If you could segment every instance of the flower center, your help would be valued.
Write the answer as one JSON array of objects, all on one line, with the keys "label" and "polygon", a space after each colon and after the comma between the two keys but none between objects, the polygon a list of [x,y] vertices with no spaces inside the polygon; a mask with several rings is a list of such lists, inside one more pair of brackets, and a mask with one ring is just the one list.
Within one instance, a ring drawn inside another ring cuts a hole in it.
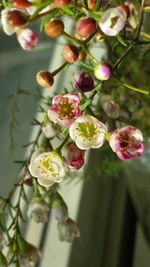
[{"label": "flower center", "polygon": [[79,123],[77,128],[76,128],[80,136],[84,137],[85,139],[89,139],[89,140],[93,138],[94,138],[97,133],[97,129],[94,124],[95,123],[89,122],[85,122],[83,123]]},{"label": "flower center", "polygon": [[73,117],[75,110],[74,106],[72,102],[70,102],[68,98],[65,98],[61,99],[61,100],[58,106],[58,113],[60,118],[68,118]]}]

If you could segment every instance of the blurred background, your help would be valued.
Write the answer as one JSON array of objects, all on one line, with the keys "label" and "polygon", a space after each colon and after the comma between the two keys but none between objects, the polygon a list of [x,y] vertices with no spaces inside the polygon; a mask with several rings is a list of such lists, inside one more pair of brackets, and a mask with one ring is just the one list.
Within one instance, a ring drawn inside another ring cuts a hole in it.
[{"label": "blurred background", "polygon": [[[60,191],[69,208],[70,215],[77,223],[79,227],[81,236],[71,244],[67,244],[63,242],[59,241],[55,222],[50,221],[45,225],[37,225],[33,221],[29,222],[27,227],[24,231],[28,241],[36,245],[41,249],[43,256],[40,263],[35,267],[135,267],[150,267],[150,261],[150,174],[149,160],[150,158],[149,142],[147,142],[145,154],[141,159],[133,160],[129,163],[125,163],[116,176],[103,171],[99,171],[93,166],[100,165],[103,161],[103,152],[107,156],[107,151],[94,150],[89,154],[87,166],[84,171],[84,179],[77,177],[64,181],[60,187]],[[54,43],[40,34],[40,44],[35,50],[30,53],[22,50],[14,37],[8,37],[1,30],[0,35],[1,40],[0,45],[0,152],[0,194],[5,196],[15,182],[19,171],[19,166],[13,160],[23,159],[27,150],[21,147],[32,139],[35,134],[30,124],[37,111],[37,104],[32,97],[25,95],[19,95],[18,100],[18,112],[16,112],[16,118],[13,117],[15,106],[9,97],[17,87],[27,90],[34,94],[38,89],[34,78],[36,73],[40,70],[49,68],[53,70],[62,64],[60,56],[63,42],[61,38],[55,47]],[[73,75],[74,69],[70,67],[70,70],[59,75],[52,90],[56,92],[60,91],[61,87],[67,84],[67,80]],[[106,53],[105,47],[102,47],[101,53]],[[149,17],[146,22],[149,26]],[[37,29],[36,23],[33,28]],[[43,91],[45,95],[49,92]],[[17,140],[17,144],[13,143]]]}]

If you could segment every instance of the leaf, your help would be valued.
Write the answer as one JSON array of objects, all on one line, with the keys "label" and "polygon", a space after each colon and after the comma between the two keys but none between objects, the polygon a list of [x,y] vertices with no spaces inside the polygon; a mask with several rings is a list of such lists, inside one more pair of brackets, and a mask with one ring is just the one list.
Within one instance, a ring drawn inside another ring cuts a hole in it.
[{"label": "leaf", "polygon": [[117,39],[119,42],[119,44],[120,42],[123,46],[128,47],[128,45],[126,41],[125,41],[121,35],[119,35],[118,34]]}]

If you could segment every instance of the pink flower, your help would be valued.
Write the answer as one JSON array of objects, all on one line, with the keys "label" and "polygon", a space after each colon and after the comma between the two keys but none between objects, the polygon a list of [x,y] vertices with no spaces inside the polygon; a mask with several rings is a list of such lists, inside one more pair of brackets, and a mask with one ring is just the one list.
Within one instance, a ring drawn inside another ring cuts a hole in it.
[{"label": "pink flower", "polygon": [[30,50],[36,47],[36,46],[38,42],[38,37],[36,33],[35,33],[31,30],[27,28],[23,28],[25,29],[21,29],[17,31],[17,37],[18,41],[23,49],[26,50]]},{"label": "pink flower", "polygon": [[143,136],[140,130],[139,130],[134,127],[130,126],[127,126],[120,129],[115,130],[110,136],[109,141],[109,143],[113,151],[116,152],[117,156],[122,160],[127,160],[129,159],[138,157],[142,155],[144,151]]},{"label": "pink flower", "polygon": [[75,118],[79,117],[81,113],[80,106],[79,108],[80,99],[77,94],[69,93],[71,94],[62,95],[60,94],[55,96],[52,101],[52,106],[49,107],[48,111],[48,115],[49,119],[55,123],[58,123],[62,125],[67,126],[69,127],[73,122]]},{"label": "pink flower", "polygon": [[70,142],[66,144],[65,144],[62,149],[61,152],[64,159],[69,170],[73,170],[72,171],[80,169],[82,167],[84,163],[84,151],[78,148],[75,143],[71,142]]}]

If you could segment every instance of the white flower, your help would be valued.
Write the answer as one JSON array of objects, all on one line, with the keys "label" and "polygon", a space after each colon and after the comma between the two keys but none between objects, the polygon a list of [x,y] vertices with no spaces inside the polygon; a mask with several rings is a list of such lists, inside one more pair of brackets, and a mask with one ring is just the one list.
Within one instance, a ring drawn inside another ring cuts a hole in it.
[{"label": "white flower", "polygon": [[24,29],[19,29],[17,32],[17,38],[20,45],[23,49],[28,51],[31,50],[36,47],[36,46],[38,42],[38,35],[31,30],[27,28],[22,28]]},{"label": "white flower", "polygon": [[102,122],[98,121],[95,117],[88,115],[83,115],[75,120],[73,124],[71,126],[69,130],[70,137],[71,137],[79,148],[84,150],[92,148],[98,148],[102,146],[105,140],[105,135],[107,132],[107,128]]},{"label": "white flower", "polygon": [[47,122],[43,124],[42,127],[42,131],[44,135],[46,138],[50,138],[54,137],[57,133],[58,131],[54,123],[50,122]]},{"label": "white flower", "polygon": [[73,220],[69,218],[67,221],[58,221],[57,228],[58,226],[58,231],[60,240],[62,241],[71,242],[73,241],[75,237],[79,237],[80,235],[79,230],[76,224]]},{"label": "white flower", "polygon": [[127,13],[123,7],[121,6],[115,8],[111,8],[105,11],[102,16],[99,23],[100,28],[106,35],[111,36],[116,36],[125,26],[127,19]]},{"label": "white flower", "polygon": [[40,185],[47,187],[51,186],[56,182],[61,182],[65,174],[63,164],[63,162],[60,156],[54,151],[50,152],[46,152],[41,154],[36,158],[32,160],[29,166],[29,170],[32,176],[37,178]]},{"label": "white flower", "polygon": [[33,218],[36,223],[44,223],[48,221],[49,211],[50,210],[49,207],[48,203],[43,200],[44,199],[38,198],[34,198],[29,205],[29,207],[27,213],[27,214],[29,218]]}]

